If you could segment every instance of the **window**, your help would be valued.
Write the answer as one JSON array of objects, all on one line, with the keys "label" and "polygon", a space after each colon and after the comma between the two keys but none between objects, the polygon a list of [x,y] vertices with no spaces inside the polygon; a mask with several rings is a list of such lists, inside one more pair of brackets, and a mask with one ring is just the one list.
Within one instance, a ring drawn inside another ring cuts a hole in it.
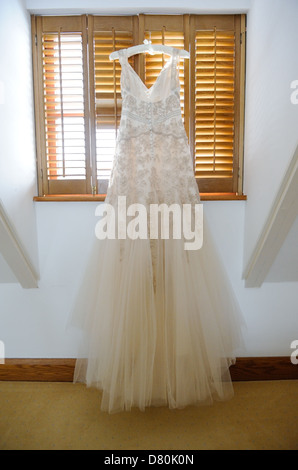
[{"label": "window", "polygon": [[[105,194],[107,190],[121,115],[120,66],[119,61],[109,61],[110,52],[141,43],[145,39],[190,51],[190,60],[182,61],[180,68],[182,114],[194,161],[194,171],[201,193],[227,193],[242,194],[242,172],[245,54],[245,15],[157,15],[119,16],[112,17],[83,15],[70,17],[32,17],[33,54],[39,190],[39,196],[50,195],[62,195]],[[131,64],[148,87],[153,83],[164,64],[164,55],[137,55],[130,58]]]}]

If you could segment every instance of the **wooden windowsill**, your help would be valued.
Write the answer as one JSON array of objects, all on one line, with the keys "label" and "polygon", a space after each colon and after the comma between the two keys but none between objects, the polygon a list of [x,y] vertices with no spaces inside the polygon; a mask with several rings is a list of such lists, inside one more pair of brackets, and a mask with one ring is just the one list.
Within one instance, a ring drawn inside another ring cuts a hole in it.
[{"label": "wooden windowsill", "polygon": [[99,194],[95,195],[87,194],[72,194],[68,195],[49,195],[38,197],[40,196],[34,197],[34,201],[37,202],[92,202],[103,202],[105,199],[106,194]]},{"label": "wooden windowsill", "polygon": [[[74,194],[72,195],[53,195],[41,196],[34,197],[34,202],[104,202],[106,195],[104,194],[90,195],[92,194]],[[202,201],[238,200],[247,200],[247,195],[240,195],[233,193],[201,193],[200,196]]]},{"label": "wooden windowsill", "polygon": [[247,196],[245,195],[240,195],[236,193],[200,193],[200,197],[202,201],[218,200],[247,200]]}]

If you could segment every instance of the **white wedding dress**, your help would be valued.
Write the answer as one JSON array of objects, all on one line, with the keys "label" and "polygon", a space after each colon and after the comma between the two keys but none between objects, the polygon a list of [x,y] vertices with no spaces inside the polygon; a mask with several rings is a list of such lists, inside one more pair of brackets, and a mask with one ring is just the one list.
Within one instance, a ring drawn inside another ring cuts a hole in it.
[{"label": "white wedding dress", "polygon": [[[74,380],[102,390],[101,409],[110,412],[165,405],[174,408],[210,403],[214,400],[224,400],[233,397],[233,388],[228,367],[234,362],[235,350],[241,343],[241,313],[208,231],[207,223],[204,219],[204,241],[201,250],[185,251],[183,239],[115,239],[95,240],[88,265],[76,303],[73,319],[83,330],[83,342],[76,364]],[[122,113],[111,180],[105,201],[117,208],[118,196],[126,196],[128,205],[139,202],[147,207],[154,203],[198,204],[200,200],[187,138],[182,120],[180,104],[180,89],[178,69],[179,55],[174,55],[162,70],[151,88],[147,88],[128,62],[125,51],[120,51],[121,73]]]}]

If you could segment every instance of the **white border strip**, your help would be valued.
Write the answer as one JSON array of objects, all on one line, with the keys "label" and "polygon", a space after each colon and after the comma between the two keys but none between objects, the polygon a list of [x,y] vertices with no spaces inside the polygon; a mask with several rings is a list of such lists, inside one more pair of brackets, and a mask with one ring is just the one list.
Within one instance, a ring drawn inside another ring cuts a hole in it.
[{"label": "white border strip", "polygon": [[38,288],[38,276],[20,240],[16,231],[12,225],[7,214],[4,209],[3,204],[0,199],[0,252],[22,287],[27,289],[32,288]]},{"label": "white border strip", "polygon": [[243,276],[246,287],[260,287],[264,281],[289,231],[298,214],[298,146],[281,184],[280,189],[274,202],[268,218],[250,259],[244,271]]}]

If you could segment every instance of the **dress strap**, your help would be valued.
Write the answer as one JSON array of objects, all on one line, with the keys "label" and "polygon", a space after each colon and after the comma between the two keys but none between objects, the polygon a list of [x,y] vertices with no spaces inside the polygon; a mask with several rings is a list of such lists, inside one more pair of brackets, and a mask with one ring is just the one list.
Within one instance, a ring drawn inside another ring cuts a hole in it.
[{"label": "dress strap", "polygon": [[123,49],[118,51],[119,59],[120,64],[122,65],[126,64],[128,60],[127,49]]},{"label": "dress strap", "polygon": [[180,51],[176,49],[173,50],[172,61],[171,80],[171,88],[174,89],[180,86],[179,75],[180,55]]},{"label": "dress strap", "polygon": [[175,48],[173,48],[173,61],[179,62],[180,58],[180,50]]}]

